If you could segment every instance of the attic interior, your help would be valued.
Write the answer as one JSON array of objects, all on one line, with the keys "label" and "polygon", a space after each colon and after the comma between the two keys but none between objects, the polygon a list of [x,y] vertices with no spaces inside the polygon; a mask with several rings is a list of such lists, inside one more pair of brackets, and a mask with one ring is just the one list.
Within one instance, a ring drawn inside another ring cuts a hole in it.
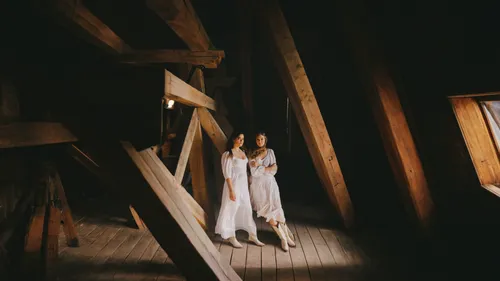
[{"label": "attic interior", "polygon": [[[494,3],[468,3],[343,0],[319,3],[279,1],[124,0],[89,0],[7,1],[0,3],[1,38],[0,67],[0,280],[431,280],[456,279],[495,280],[495,270],[500,204],[500,109],[499,54]],[[299,243],[284,253],[274,232],[262,218],[255,218],[263,248],[246,242],[246,234],[237,232],[243,248],[233,248],[213,232],[224,184],[220,158],[232,131],[245,132],[245,146],[254,147],[256,131],[265,131],[280,167],[276,176],[287,222]]]}]

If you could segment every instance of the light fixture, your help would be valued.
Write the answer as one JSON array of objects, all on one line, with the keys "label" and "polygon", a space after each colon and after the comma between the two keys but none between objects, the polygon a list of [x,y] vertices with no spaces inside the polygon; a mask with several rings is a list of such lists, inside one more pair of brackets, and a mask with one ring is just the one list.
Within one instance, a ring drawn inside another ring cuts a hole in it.
[{"label": "light fixture", "polygon": [[175,101],[173,100],[168,100],[167,98],[167,109],[173,109],[173,108]]}]

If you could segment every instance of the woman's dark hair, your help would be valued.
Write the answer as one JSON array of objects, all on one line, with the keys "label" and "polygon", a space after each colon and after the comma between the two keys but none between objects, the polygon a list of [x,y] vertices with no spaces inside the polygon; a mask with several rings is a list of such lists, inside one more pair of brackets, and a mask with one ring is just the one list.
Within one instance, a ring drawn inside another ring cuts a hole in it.
[{"label": "woman's dark hair", "polygon": [[[232,150],[232,149],[234,145],[234,140],[241,134],[245,135],[243,131],[239,131],[235,130],[227,140],[226,147],[226,151],[228,151],[231,156],[233,155]],[[242,147],[241,149],[244,151],[246,150]]]}]

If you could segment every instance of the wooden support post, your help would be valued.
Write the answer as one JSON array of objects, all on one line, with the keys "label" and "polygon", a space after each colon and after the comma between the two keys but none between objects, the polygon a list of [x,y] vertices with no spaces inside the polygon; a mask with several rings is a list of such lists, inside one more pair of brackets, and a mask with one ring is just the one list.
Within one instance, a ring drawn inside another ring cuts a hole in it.
[{"label": "wooden support post", "polygon": [[54,183],[56,187],[56,192],[61,203],[62,213],[61,212],[63,227],[65,233],[67,245],[71,247],[79,247],[79,242],[78,235],[75,227],[72,215],[71,210],[68,203],[62,182],[60,178],[58,170],[53,166],[52,174]]},{"label": "wooden support post", "polygon": [[187,133],[185,137],[184,141],[175,172],[175,178],[177,182],[181,183],[184,176],[185,171],[188,161],[190,153],[191,155],[191,150],[197,129],[200,127],[200,124],[197,112],[197,109],[194,109],[188,129]]},{"label": "wooden support post", "polygon": [[[193,195],[194,198],[204,210],[207,215],[208,229],[212,231],[215,226],[215,219],[212,205],[213,205],[210,195],[207,183],[207,178],[205,164],[205,157],[203,147],[203,141],[201,127],[199,121],[197,125],[194,129],[194,133],[192,141],[191,153],[189,155],[189,162],[192,179]],[[196,69],[191,80],[191,85],[203,93],[205,90],[203,73],[200,69]],[[195,110],[197,115],[198,109]]]},{"label": "wooden support post", "polygon": [[37,182],[35,188],[37,188],[35,199],[35,208],[33,214],[32,214],[30,223],[28,227],[24,249],[23,264],[25,279],[33,279],[38,278],[43,275],[43,268],[42,245],[47,204],[48,200],[48,193],[47,178],[44,173],[43,178],[39,178],[39,182]]},{"label": "wooden support post", "polygon": [[332,144],[317,102],[307,76],[302,62],[287,24],[284,16],[276,0],[269,1],[261,1],[264,6],[262,10],[266,15],[266,19],[276,48],[276,65],[279,71],[296,115],[317,172],[321,181],[345,226],[350,228],[354,223],[354,212],[350,197]]},{"label": "wooden support post", "polygon": [[374,33],[368,27],[360,24],[366,15],[360,1],[346,1],[339,14],[343,19],[347,35],[358,63],[366,79],[368,96],[371,102],[375,118],[380,131],[386,152],[396,180],[405,200],[405,204],[412,217],[416,217],[420,226],[425,231],[429,230],[434,210],[434,205],[428,188],[428,184],[420,158],[393,80],[389,73],[382,52],[373,37]]}]

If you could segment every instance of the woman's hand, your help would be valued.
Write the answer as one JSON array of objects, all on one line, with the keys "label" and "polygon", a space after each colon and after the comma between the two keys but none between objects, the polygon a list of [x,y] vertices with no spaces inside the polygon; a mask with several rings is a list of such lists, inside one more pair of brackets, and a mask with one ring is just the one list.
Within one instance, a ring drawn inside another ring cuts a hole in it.
[{"label": "woman's hand", "polygon": [[257,165],[257,161],[253,160],[250,162],[250,166],[252,167],[256,167]]},{"label": "woman's hand", "polygon": [[236,197],[233,190],[230,190],[229,193],[229,199],[232,201],[236,201]]}]

